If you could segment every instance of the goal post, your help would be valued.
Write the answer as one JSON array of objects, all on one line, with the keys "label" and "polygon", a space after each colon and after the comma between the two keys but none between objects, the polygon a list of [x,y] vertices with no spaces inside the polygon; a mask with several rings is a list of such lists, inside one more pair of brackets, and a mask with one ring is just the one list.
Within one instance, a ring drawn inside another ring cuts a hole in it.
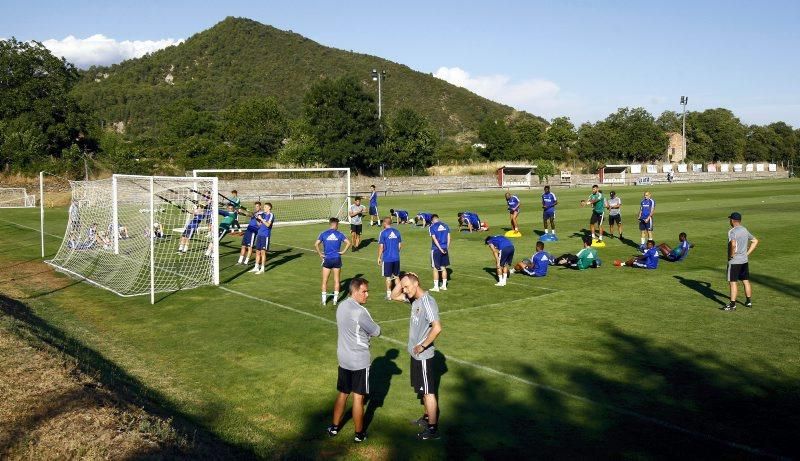
[{"label": "goal post", "polygon": [[337,217],[342,220],[346,220],[351,190],[350,168],[273,168],[271,169],[198,169],[192,171],[192,177],[215,177],[219,180],[217,198],[225,203],[230,201],[231,191],[236,190],[243,206],[250,210],[255,201],[272,203],[276,218],[275,225],[302,224],[327,221],[330,217]]},{"label": "goal post", "polygon": [[36,206],[36,195],[28,195],[26,188],[8,188],[0,187],[0,208],[31,208]]},{"label": "goal post", "polygon": [[218,229],[219,224],[218,200],[213,199],[218,192],[216,178],[124,175],[114,175],[110,178],[93,181],[70,181],[71,197],[66,227],[61,245],[53,259],[46,262],[62,272],[78,277],[121,296],[150,295],[151,302],[155,302],[155,293],[169,292],[219,283]]}]

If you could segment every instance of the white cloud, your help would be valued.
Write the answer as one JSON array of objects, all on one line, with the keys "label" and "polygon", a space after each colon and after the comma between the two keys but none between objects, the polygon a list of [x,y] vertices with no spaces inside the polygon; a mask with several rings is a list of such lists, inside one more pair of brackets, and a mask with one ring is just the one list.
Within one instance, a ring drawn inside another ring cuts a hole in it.
[{"label": "white cloud", "polygon": [[564,94],[558,84],[552,81],[544,79],[530,79],[518,81],[513,81],[509,76],[498,74],[479,76],[472,76],[466,71],[458,67],[440,67],[433,75],[454,85],[468,89],[483,97],[520,109],[549,118],[563,115],[575,106],[574,98]]},{"label": "white cloud", "polygon": [[118,41],[100,34],[96,34],[82,39],[71,35],[61,40],[51,39],[41,42],[55,55],[61,57],[81,68],[87,68],[93,65],[108,65],[118,63],[124,60],[140,57],[148,53],[162,49],[169,46],[182,43],[184,39],[174,39],[170,38],[158,40],[130,40]]}]

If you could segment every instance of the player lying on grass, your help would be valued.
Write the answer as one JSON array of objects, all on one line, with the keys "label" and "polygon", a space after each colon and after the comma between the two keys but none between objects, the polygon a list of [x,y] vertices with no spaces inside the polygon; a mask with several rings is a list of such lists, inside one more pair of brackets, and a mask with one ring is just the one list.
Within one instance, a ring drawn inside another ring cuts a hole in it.
[{"label": "player lying on grass", "polygon": [[418,212],[414,219],[415,225],[425,227],[429,227],[432,222],[432,218],[433,214],[426,212]]},{"label": "player lying on grass", "polygon": [[465,230],[469,232],[478,231],[484,231],[489,229],[480,220],[479,216],[475,213],[467,211],[458,213],[459,230]]},{"label": "player lying on grass", "polygon": [[675,262],[684,260],[688,255],[689,249],[695,246],[689,242],[688,242],[686,233],[682,231],[679,235],[679,244],[676,248],[672,249],[665,243],[660,244],[657,248],[661,254],[661,257],[668,261]]},{"label": "player lying on grass", "polygon": [[394,223],[396,218],[397,224],[410,224],[409,218],[409,214],[407,210],[394,209],[390,209],[390,218],[392,219],[392,223]]},{"label": "player lying on grass", "polygon": [[513,258],[515,250],[513,243],[508,238],[498,235],[493,236],[489,236],[485,238],[485,243],[489,248],[494,258],[498,280],[495,285],[501,287],[506,285],[509,272],[509,267],[513,262]]},{"label": "player lying on grass", "polygon": [[658,268],[659,252],[655,246],[655,242],[652,240],[648,240],[646,244],[646,249],[642,255],[631,257],[628,261],[624,262],[617,260],[615,262],[615,266],[626,266],[645,269],[654,269]]},{"label": "player lying on grass", "polygon": [[596,268],[601,265],[601,261],[597,254],[597,250],[591,246],[593,240],[588,236],[583,236],[583,247],[576,255],[570,254],[564,254],[555,259],[554,265],[556,265],[580,270],[584,270],[590,268]]},{"label": "player lying on grass", "polygon": [[543,277],[547,275],[548,269],[554,262],[552,257],[548,252],[544,251],[544,243],[539,240],[536,244],[536,252],[530,259],[526,259],[516,264],[514,269],[511,270],[512,273],[520,273],[534,277]]}]

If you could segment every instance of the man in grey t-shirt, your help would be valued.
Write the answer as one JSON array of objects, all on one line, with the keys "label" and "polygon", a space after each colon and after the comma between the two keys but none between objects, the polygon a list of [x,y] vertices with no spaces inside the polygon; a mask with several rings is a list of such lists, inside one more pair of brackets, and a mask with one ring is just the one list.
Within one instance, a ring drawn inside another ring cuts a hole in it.
[{"label": "man in grey t-shirt", "polygon": [[339,364],[337,386],[339,392],[334,406],[332,424],[327,430],[330,437],[337,436],[341,428],[341,423],[348,397],[352,392],[353,398],[352,415],[355,427],[355,442],[363,442],[366,438],[364,427],[364,408],[365,396],[369,394],[370,338],[380,335],[380,328],[372,319],[364,305],[368,297],[368,283],[364,278],[356,277],[350,282],[349,291],[350,296],[337,307],[336,317],[338,332],[338,340],[337,355]]},{"label": "man in grey t-shirt", "polygon": [[356,251],[360,248],[361,236],[363,227],[362,222],[362,216],[366,211],[366,207],[361,204],[361,197],[355,197],[354,204],[350,206],[348,211],[351,233],[352,251]]},{"label": "man in grey t-shirt", "polygon": [[621,240],[623,231],[621,216],[621,199],[617,196],[615,191],[610,191],[610,199],[606,203],[606,207],[609,211],[609,233],[612,237],[614,234],[614,225],[616,224],[619,237]]},{"label": "man in grey t-shirt", "polygon": [[412,273],[406,273],[401,279],[402,294],[396,290],[393,294],[393,299],[411,301],[411,315],[409,327],[408,351],[411,357],[411,385],[417,394],[424,407],[424,416],[412,422],[425,428],[417,435],[421,440],[438,439],[438,415],[439,411],[436,392],[438,385],[438,368],[436,363],[434,342],[442,330],[437,303],[430,294],[421,288],[418,276]]},{"label": "man in grey t-shirt", "polygon": [[759,242],[745,227],[741,225],[742,216],[739,212],[734,212],[728,217],[731,228],[728,232],[728,254],[727,277],[730,287],[730,302],[722,309],[726,311],[735,310],[736,300],[738,293],[738,281],[742,281],[745,289],[746,300],[744,304],[747,307],[752,307],[751,297],[752,295],[752,289],[749,280],[749,256],[754,250]]}]

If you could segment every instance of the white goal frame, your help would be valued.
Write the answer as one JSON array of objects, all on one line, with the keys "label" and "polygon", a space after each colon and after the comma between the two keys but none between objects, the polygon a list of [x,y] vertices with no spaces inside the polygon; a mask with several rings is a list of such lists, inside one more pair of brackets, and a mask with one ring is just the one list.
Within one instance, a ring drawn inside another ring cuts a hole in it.
[{"label": "white goal frame", "polygon": [[[219,174],[254,173],[292,173],[337,172],[344,173],[344,177],[346,184],[346,194],[340,207],[340,211],[346,216],[350,205],[349,201],[352,193],[351,184],[351,173],[349,168],[265,168],[261,169],[198,169],[192,170],[192,177],[214,177]],[[292,225],[316,223],[327,221],[330,216],[315,219],[295,221],[287,221],[279,220],[275,225]],[[307,197],[314,194],[297,193],[284,196],[287,199]],[[218,198],[223,198],[220,194]]]},{"label": "white goal frame", "polygon": [[[0,187],[0,193],[10,193],[19,192],[19,201],[16,199],[8,201],[0,201],[0,209],[7,208],[32,208],[36,206],[36,195],[28,195],[26,188],[12,188]],[[6,203],[13,203],[10,205],[6,205]]]}]

